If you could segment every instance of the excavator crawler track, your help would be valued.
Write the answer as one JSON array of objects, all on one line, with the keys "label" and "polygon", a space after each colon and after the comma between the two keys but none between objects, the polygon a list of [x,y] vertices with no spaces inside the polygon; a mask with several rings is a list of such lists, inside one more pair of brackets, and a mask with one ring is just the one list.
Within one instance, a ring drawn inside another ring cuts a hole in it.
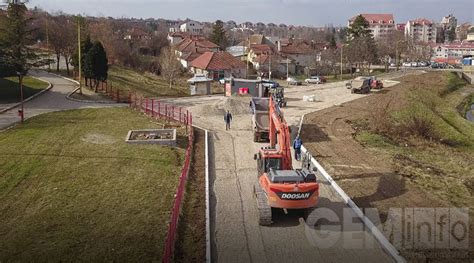
[{"label": "excavator crawler track", "polygon": [[267,199],[261,187],[258,182],[255,185],[254,189],[257,201],[257,205],[259,216],[259,224],[263,226],[268,226],[272,224],[272,215],[271,208],[268,204]]}]

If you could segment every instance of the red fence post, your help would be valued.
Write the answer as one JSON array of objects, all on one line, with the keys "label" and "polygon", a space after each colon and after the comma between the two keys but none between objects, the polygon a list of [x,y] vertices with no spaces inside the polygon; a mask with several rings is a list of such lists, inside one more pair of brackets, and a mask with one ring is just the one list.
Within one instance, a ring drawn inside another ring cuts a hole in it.
[{"label": "red fence post", "polygon": [[158,117],[161,117],[160,108],[160,101],[158,101],[157,104],[158,112],[157,110],[158,113]]},{"label": "red fence post", "polygon": [[146,98],[145,101],[145,113],[148,113],[148,98]]},{"label": "red fence post", "polygon": [[151,114],[153,118],[154,116],[154,99],[151,99]]}]

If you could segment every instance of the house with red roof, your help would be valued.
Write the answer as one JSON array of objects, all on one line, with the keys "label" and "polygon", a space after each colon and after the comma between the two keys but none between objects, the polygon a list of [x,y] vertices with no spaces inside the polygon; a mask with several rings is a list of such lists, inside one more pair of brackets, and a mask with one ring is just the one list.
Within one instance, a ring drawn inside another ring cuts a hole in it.
[{"label": "house with red roof", "polygon": [[241,61],[240,59],[236,58],[229,53],[224,51],[217,52],[206,52],[195,59],[190,63],[190,70],[195,74],[203,74],[215,80],[231,77],[240,78],[245,78],[246,72],[246,64]]},{"label": "house with red roof", "polygon": [[415,42],[428,43],[436,43],[437,30],[436,25],[430,20],[423,18],[419,18],[417,19],[408,21],[405,27],[405,35],[411,37]]},{"label": "house with red roof", "polygon": [[371,32],[374,39],[379,39],[385,37],[395,30],[396,30],[396,26],[393,14],[359,14],[349,19],[348,26],[349,26],[353,23],[357,16],[362,15],[369,24],[369,28]]},{"label": "house with red roof", "polygon": [[189,36],[177,44],[175,46],[176,53],[180,61],[184,68],[188,68],[191,61],[195,59],[206,52],[215,52],[219,51],[219,46],[210,41],[203,37],[193,36]]},{"label": "house with red roof", "polygon": [[302,73],[305,67],[313,66],[320,57],[320,53],[316,49],[316,45],[312,42],[306,40],[300,39],[295,39],[291,38],[289,39],[283,39],[277,42],[277,49],[279,54],[283,57],[288,58],[295,63],[296,73]]}]

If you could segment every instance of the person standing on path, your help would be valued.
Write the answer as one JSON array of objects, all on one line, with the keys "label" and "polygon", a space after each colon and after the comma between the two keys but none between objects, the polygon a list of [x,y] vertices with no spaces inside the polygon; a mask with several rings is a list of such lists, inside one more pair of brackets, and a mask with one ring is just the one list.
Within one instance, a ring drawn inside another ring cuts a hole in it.
[{"label": "person standing on path", "polygon": [[299,161],[300,161],[301,157],[301,151],[302,141],[299,136],[298,134],[293,143],[293,147],[295,152],[295,159]]},{"label": "person standing on path", "polygon": [[226,130],[230,130],[230,124],[232,120],[232,115],[229,110],[224,114],[224,120],[226,124]]}]

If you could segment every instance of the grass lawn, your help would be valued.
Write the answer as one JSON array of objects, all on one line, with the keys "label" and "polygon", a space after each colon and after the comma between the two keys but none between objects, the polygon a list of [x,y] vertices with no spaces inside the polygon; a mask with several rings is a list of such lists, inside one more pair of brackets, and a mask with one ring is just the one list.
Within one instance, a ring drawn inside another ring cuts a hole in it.
[{"label": "grass lawn", "polygon": [[23,124],[0,134],[0,237],[0,262],[17,261],[29,262],[36,261],[130,261],[139,262],[160,261],[163,249],[170,209],[184,158],[186,139],[183,128],[178,129],[179,148],[151,145],[134,145],[125,143],[125,137],[129,129],[162,128],[164,124],[147,118],[128,108],[112,108],[107,109],[89,109],[66,111],[45,114],[29,119]]},{"label": "grass lawn", "polygon": [[112,83],[113,88],[118,88],[121,90],[131,90],[144,95],[145,96],[172,97],[189,95],[188,85],[186,82],[187,78],[180,78],[177,84],[173,85],[171,89],[169,88],[169,84],[158,76],[154,75],[155,74],[145,72],[143,73],[122,67],[117,66],[113,66],[109,69],[108,76],[108,81]]},{"label": "grass lawn", "polygon": [[[0,103],[13,103],[20,102],[20,91],[18,77],[8,77],[6,78],[0,78]],[[23,78],[23,85],[24,99],[25,99],[48,87],[48,83],[42,81],[35,78],[29,77],[28,76]]]}]

